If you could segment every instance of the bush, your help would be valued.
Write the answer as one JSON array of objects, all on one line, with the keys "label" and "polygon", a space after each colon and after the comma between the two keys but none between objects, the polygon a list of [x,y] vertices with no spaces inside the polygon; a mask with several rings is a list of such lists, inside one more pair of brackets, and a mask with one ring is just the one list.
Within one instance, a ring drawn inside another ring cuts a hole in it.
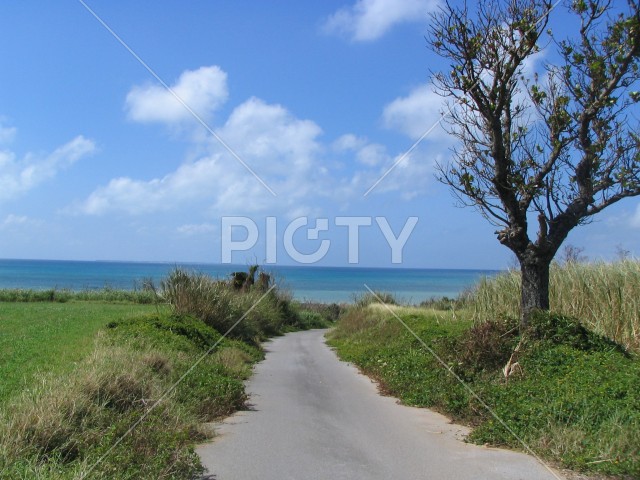
[{"label": "bush", "polygon": [[344,310],[344,307],[336,303],[327,304],[323,303],[313,302],[303,302],[298,305],[299,311],[305,311],[318,313],[320,316],[328,322],[332,323],[337,321]]},{"label": "bush", "polygon": [[106,327],[118,333],[121,338],[135,341],[137,339],[149,346],[161,346],[168,345],[181,350],[192,350],[194,347],[199,350],[206,350],[221,340],[221,335],[214,329],[208,326],[198,319],[188,315],[172,314],[174,315],[147,314],[108,323]]},{"label": "bush", "polygon": [[0,289],[0,302],[65,302],[72,298],[73,294],[71,291],[67,290],[50,289],[44,290],[19,289]]},{"label": "bush", "polygon": [[466,305],[465,299],[465,295],[462,295],[458,298],[450,298],[446,296],[438,298],[433,298],[426,300],[422,301],[419,305],[419,307],[424,308],[428,308],[436,310],[447,311],[452,311],[458,309],[464,308]]},{"label": "bush", "polygon": [[146,304],[153,304],[159,301],[154,291],[147,289],[134,291],[114,289],[106,286],[104,289],[75,291],[67,289],[48,289],[44,290],[22,289],[0,289],[0,302],[57,302],[62,303],[70,301],[75,301],[116,302]]},{"label": "bush", "polygon": [[505,365],[513,353],[518,341],[518,321],[505,318],[503,319],[477,323],[463,333],[456,342],[457,345],[455,349],[459,354],[456,359],[458,363],[457,372],[467,378],[472,378],[476,374],[483,371],[495,372]]},{"label": "bush", "polygon": [[528,340],[539,341],[546,341],[558,345],[566,345],[578,350],[587,351],[608,351],[615,350],[621,353],[625,353],[624,347],[601,335],[591,331],[586,328],[577,320],[565,316],[547,312],[540,311],[534,313],[529,322],[525,330],[524,335]]}]

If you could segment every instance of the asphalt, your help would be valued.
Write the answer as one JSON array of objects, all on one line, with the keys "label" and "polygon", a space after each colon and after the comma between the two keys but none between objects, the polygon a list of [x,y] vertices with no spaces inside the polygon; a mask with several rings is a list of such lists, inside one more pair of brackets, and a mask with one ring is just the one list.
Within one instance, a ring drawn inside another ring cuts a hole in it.
[{"label": "asphalt", "polygon": [[209,473],[204,478],[220,480],[273,480],[356,479],[371,480],[456,479],[552,480],[558,478],[532,457],[516,452],[466,444],[461,440],[467,432],[464,427],[451,424],[445,417],[428,410],[399,405],[395,399],[379,395],[374,383],[349,364],[339,361],[335,354],[324,342],[324,330],[290,333],[266,344],[267,358],[256,367],[255,374],[249,382],[250,410],[239,412],[214,426],[218,434],[211,443],[199,446],[197,451]]}]

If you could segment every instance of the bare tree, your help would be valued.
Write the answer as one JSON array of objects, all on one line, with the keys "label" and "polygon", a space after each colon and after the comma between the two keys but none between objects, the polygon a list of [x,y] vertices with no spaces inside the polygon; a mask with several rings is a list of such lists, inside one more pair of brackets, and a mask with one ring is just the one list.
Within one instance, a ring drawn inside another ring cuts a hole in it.
[{"label": "bare tree", "polygon": [[[626,3],[601,0],[577,0],[566,6],[576,20],[576,38],[559,41],[546,29],[553,5],[547,0],[480,0],[473,15],[466,4],[459,8],[447,4],[433,16],[429,42],[435,52],[450,62],[451,71],[434,74],[434,82],[440,94],[448,99],[445,118],[449,130],[459,141],[449,164],[439,166],[439,180],[450,186],[463,204],[475,207],[489,220],[501,228],[496,232],[499,242],[511,249],[518,259],[522,275],[521,322],[525,326],[533,310],[549,310],[549,265],[570,231],[610,205],[624,198],[640,195],[640,162],[638,121],[632,121],[633,104],[640,100],[640,94],[632,89],[639,81],[640,33],[640,8],[636,0]],[[525,67],[543,47],[556,49],[558,62],[544,65],[544,75],[529,75]]]},{"label": "bare tree", "polygon": [[568,243],[564,248],[562,257],[565,264],[572,264],[583,263],[587,261],[588,257],[585,255],[583,255],[584,249],[583,247],[577,247]]}]

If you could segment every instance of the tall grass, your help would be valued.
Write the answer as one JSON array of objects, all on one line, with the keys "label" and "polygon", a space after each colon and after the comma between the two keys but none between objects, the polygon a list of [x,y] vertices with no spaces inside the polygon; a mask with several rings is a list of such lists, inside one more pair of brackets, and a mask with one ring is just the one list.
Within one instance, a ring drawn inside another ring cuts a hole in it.
[{"label": "tall grass", "polygon": [[238,289],[233,282],[215,279],[207,275],[178,268],[171,272],[160,284],[160,295],[170,306],[175,313],[193,315],[221,333],[229,332],[230,336],[250,342],[257,343],[269,336],[281,333],[288,327],[302,326],[300,314],[294,305],[289,294],[277,288],[268,290],[267,284],[259,283]]},{"label": "tall grass", "polygon": [[[613,263],[596,262],[592,263],[567,262],[563,264],[554,263],[551,268],[550,277],[550,307],[552,311],[576,318],[590,329],[614,340],[631,350],[640,351],[640,261],[626,259]],[[518,317],[519,313],[521,273],[511,270],[495,277],[483,279],[469,295],[470,303],[476,320],[486,320],[504,316]]]}]

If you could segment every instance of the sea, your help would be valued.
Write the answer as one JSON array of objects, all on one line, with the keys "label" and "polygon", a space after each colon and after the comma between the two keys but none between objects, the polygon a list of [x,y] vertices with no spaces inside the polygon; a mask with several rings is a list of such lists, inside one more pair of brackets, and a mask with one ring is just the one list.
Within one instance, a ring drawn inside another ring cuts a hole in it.
[{"label": "sea", "polygon": [[[445,297],[453,298],[470,288],[482,278],[497,275],[498,271],[490,270],[436,269],[295,266],[268,265],[263,269],[274,278],[279,287],[290,291],[296,300],[332,303],[352,302],[370,290],[392,293],[400,302],[415,304],[431,299]],[[151,280],[157,285],[172,270],[178,267],[195,272],[204,273],[219,279],[228,278],[232,272],[248,269],[243,265],[218,264],[89,261],[31,260],[0,259],[0,289],[49,289],[90,290],[107,288],[133,290],[141,288],[144,281]]]}]

